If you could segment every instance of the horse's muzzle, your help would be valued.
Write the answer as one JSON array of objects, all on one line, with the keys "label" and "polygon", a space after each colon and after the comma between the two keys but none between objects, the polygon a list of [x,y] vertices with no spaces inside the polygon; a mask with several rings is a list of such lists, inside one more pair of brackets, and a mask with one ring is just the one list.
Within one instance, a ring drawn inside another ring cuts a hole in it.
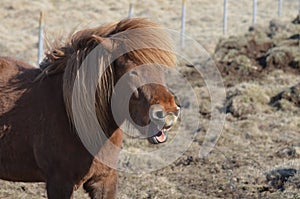
[{"label": "horse's muzzle", "polygon": [[[175,111],[165,112],[163,108],[159,105],[156,105],[150,109],[150,116],[151,120],[156,126],[156,131],[154,134],[154,136],[149,137],[148,139],[150,142],[151,143],[155,144],[162,143],[166,141],[168,137],[167,131],[169,131],[176,123],[178,119],[180,111],[180,108],[178,107],[177,106]],[[154,132],[151,132],[153,136],[153,133]]]}]

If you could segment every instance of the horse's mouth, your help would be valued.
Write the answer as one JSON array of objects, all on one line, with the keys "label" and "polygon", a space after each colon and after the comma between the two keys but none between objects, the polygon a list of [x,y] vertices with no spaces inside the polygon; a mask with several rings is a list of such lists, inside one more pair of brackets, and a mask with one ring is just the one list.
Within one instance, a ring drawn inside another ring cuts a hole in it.
[{"label": "horse's mouth", "polygon": [[167,131],[171,128],[164,128],[160,130],[159,130],[157,134],[153,136],[148,138],[148,141],[153,144],[158,144],[166,142],[168,138],[168,133]]}]

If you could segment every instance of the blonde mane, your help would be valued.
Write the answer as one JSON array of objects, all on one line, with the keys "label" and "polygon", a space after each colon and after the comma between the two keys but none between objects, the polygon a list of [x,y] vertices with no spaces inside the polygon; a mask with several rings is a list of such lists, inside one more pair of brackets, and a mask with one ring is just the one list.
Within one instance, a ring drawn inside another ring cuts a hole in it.
[{"label": "blonde mane", "polygon": [[[49,51],[40,66],[42,71],[35,80],[40,80],[48,76],[63,73],[63,92],[66,110],[68,115],[72,123],[72,91],[77,72],[84,60],[88,55],[99,43],[95,36],[111,39],[116,45],[112,52],[107,51],[100,56],[98,63],[100,70],[108,63],[113,60],[113,53],[126,50],[126,56],[138,65],[154,63],[172,67],[177,63],[174,54],[174,49],[168,34],[156,24],[145,19],[139,18],[131,18],[94,28],[79,31],[71,35],[63,45],[59,46],[54,46]],[[109,131],[111,122],[110,101],[115,81],[115,71],[118,66],[114,66],[110,64],[98,81],[98,87],[95,95],[96,103],[96,113],[99,122],[104,131]],[[128,30],[128,34],[121,34]],[[130,31],[132,30],[140,30],[138,31]],[[144,46],[146,48],[140,48]]]}]

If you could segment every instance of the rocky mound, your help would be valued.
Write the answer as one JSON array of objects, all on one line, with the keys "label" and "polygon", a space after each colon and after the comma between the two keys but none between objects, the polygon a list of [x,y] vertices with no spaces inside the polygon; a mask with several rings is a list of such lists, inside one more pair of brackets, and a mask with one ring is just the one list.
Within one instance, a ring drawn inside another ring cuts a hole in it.
[{"label": "rocky mound", "polygon": [[299,36],[300,29],[300,25],[296,23],[286,23],[272,19],[267,27],[263,27],[258,25],[251,26],[246,34],[239,36],[232,36],[226,39],[221,39],[217,45],[215,50],[214,57],[220,71],[225,79],[225,84],[228,86],[232,86],[239,82],[262,78],[270,72],[277,69],[283,70],[285,72],[300,73],[300,34]]},{"label": "rocky mound", "polygon": [[271,99],[270,104],[275,107],[282,110],[288,110],[292,109],[289,107],[297,106],[295,107],[300,107],[300,83],[297,84],[279,93],[273,97]]}]

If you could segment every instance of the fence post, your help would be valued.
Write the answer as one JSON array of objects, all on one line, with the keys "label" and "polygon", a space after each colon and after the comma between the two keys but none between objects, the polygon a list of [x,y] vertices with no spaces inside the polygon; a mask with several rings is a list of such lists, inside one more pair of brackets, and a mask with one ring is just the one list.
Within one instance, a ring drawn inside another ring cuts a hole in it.
[{"label": "fence post", "polygon": [[182,0],[182,10],[181,23],[181,27],[180,42],[180,46],[182,50],[184,47],[184,42],[185,28],[185,24],[186,8],[186,0]]},{"label": "fence post", "polygon": [[299,0],[298,7],[298,14],[300,17],[300,0]]},{"label": "fence post", "polygon": [[129,7],[128,18],[132,18],[133,14],[133,9],[134,11],[133,4],[130,4]]},{"label": "fence post", "polygon": [[257,0],[253,0],[253,19],[252,23],[255,24],[256,24],[256,20],[257,10]]},{"label": "fence post", "polygon": [[38,60],[37,64],[39,67],[39,65],[42,61],[43,54],[43,50],[44,34],[44,12],[42,11],[40,12],[39,27],[39,31],[38,48]]},{"label": "fence post", "polygon": [[278,0],[278,16],[281,17],[282,15],[282,4],[283,0]]},{"label": "fence post", "polygon": [[228,11],[227,13],[228,1],[226,0],[224,0],[223,16],[223,34],[226,34],[227,32],[227,23]]}]

